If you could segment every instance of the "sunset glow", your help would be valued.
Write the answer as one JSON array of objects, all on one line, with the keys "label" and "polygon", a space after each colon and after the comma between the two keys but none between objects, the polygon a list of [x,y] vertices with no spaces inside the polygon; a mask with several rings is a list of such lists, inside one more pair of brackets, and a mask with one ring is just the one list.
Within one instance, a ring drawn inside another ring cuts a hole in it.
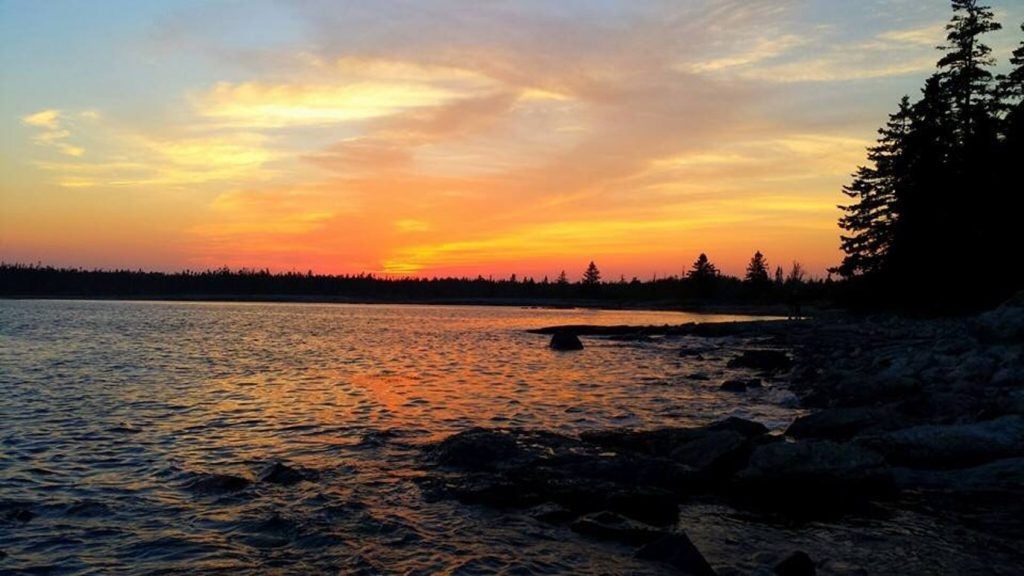
[{"label": "sunset glow", "polygon": [[[703,251],[726,273],[739,274],[756,249],[774,266],[798,260],[816,277],[840,261],[837,221],[840,190],[902,94],[914,94],[933,69],[948,17],[947,2],[882,2],[706,0],[669,3],[615,2],[418,3],[136,2],[3,2],[0,7],[0,260],[61,265],[172,270],[223,266],[393,275],[556,276],[563,268],[576,275],[593,259],[608,278],[678,274]],[[1015,41],[1013,26],[989,39],[995,53],[1005,54]],[[1021,22],[1024,6],[1003,3],[1000,21]]]}]

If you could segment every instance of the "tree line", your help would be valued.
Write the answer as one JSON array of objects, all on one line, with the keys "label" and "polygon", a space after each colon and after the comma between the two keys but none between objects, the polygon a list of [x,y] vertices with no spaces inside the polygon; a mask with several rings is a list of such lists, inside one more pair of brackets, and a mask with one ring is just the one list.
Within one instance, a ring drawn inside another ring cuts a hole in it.
[{"label": "tree line", "polygon": [[862,301],[904,307],[946,310],[989,306],[1024,287],[1019,260],[1022,246],[1019,207],[1024,185],[1020,164],[1024,159],[1024,41],[1010,54],[1010,72],[996,76],[991,71],[997,63],[983,37],[1001,28],[990,8],[972,0],[952,0],[952,16],[934,73],[927,79],[916,101],[905,95],[880,131],[877,143],[867,150],[867,164],[858,168],[843,191],[850,199],[839,221],[844,259],[834,271],[850,281]]},{"label": "tree line", "polygon": [[240,299],[304,298],[346,301],[459,301],[504,299],[515,300],[592,300],[614,302],[668,302],[707,301],[738,303],[788,303],[797,297],[810,300],[826,298],[832,281],[807,278],[800,264],[795,262],[786,275],[780,266],[771,274],[768,262],[760,251],[752,257],[743,279],[721,274],[705,254],[700,254],[689,270],[680,275],[642,280],[638,278],[607,280],[592,260],[579,277],[572,281],[564,270],[553,279],[520,278],[513,274],[507,278],[405,278],[378,277],[372,274],[342,275],[317,274],[311,271],[274,273],[267,270],[221,268],[203,271],[153,272],[138,270],[93,270],[35,265],[0,263],[0,296],[13,297],[191,298]]}]

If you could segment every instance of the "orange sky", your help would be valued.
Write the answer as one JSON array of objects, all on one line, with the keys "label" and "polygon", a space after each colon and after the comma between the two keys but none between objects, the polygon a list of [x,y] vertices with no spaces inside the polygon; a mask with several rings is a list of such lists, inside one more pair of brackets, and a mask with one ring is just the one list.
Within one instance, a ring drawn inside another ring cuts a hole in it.
[{"label": "orange sky", "polygon": [[817,276],[839,261],[836,205],[844,200],[839,192],[902,93],[913,93],[933,68],[947,15],[943,2],[926,8],[894,0],[872,10],[854,10],[845,3],[725,0],[671,3],[390,3],[128,3],[97,16],[88,4],[8,2],[1,6],[0,256],[5,261],[172,270],[223,266],[345,273],[553,276],[565,268],[573,277],[594,259],[608,278],[677,274],[704,251],[727,273],[739,274],[755,249],[764,252],[772,265],[799,260]]}]

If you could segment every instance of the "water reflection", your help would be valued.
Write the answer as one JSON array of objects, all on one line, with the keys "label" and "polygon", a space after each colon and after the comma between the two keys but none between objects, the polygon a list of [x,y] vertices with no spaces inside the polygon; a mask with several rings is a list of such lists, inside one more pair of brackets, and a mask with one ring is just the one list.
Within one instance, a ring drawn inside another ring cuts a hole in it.
[{"label": "water reflection", "polygon": [[[19,569],[57,567],[69,571],[225,570],[255,572],[274,567],[287,571],[408,572],[524,570],[528,572],[637,573],[653,570],[610,547],[596,547],[526,518],[503,518],[448,502],[425,502],[416,487],[418,445],[471,426],[526,426],[569,432],[612,426],[646,427],[700,423],[737,413],[780,426],[793,416],[770,391],[742,397],[715,391],[725,363],[721,350],[705,352],[702,360],[677,355],[680,346],[705,344],[685,339],[637,344],[588,339],[581,354],[552,354],[545,337],[527,334],[524,329],[554,324],[657,324],[690,322],[696,317],[680,313],[587,311],[475,307],[5,301],[0,306],[0,549],[9,555],[4,564]],[[266,463],[277,460],[320,471],[319,480],[284,486],[255,482],[237,490],[198,494],[187,489],[200,475],[219,474],[253,480]],[[35,515],[27,522],[16,518],[19,509]]]}]

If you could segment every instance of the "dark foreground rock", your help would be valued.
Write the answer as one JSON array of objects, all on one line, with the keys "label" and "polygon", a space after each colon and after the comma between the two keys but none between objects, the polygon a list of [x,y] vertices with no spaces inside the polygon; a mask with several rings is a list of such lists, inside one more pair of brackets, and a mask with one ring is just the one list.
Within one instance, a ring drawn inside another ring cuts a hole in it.
[{"label": "dark foreground rock", "polygon": [[811,559],[808,554],[802,551],[795,551],[776,565],[773,572],[779,576],[816,576],[816,568],[814,563]]},{"label": "dark foreground rock", "polygon": [[571,351],[582,350],[584,347],[582,343],[576,334],[569,332],[557,332],[552,335],[549,345],[550,349],[561,351]]},{"label": "dark foreground rock", "polygon": [[886,460],[894,465],[928,468],[963,468],[999,459],[1024,455],[1024,416],[1012,415],[986,421],[954,425],[922,425],[862,438],[858,442],[885,455]]},{"label": "dark foreground rock", "polygon": [[674,568],[684,574],[695,576],[715,576],[716,573],[701,553],[684,533],[680,532],[666,535],[640,548],[636,553],[636,557],[647,560],[662,562]]}]

